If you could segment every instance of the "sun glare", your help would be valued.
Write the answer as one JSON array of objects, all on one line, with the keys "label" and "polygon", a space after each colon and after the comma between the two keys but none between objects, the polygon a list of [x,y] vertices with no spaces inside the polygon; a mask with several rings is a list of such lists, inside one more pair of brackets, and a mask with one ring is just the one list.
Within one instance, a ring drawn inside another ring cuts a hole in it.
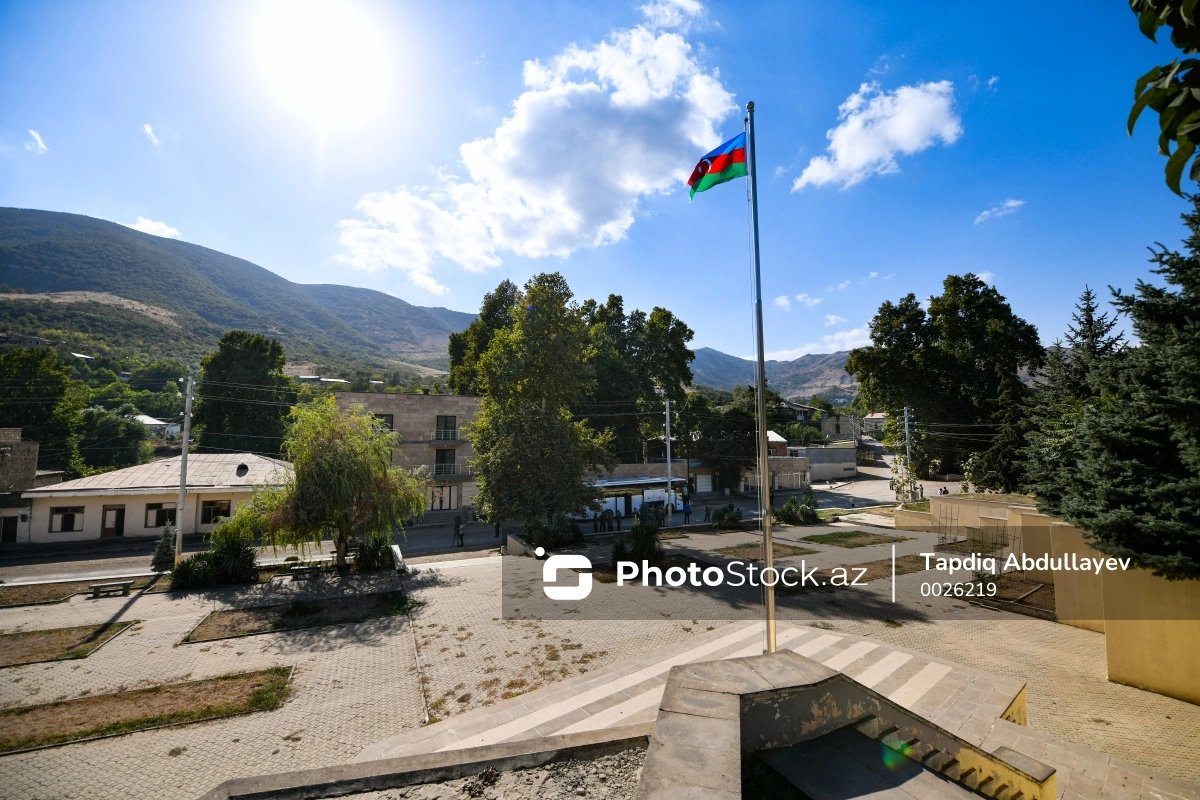
[{"label": "sun glare", "polygon": [[269,95],[290,112],[312,123],[322,138],[331,133],[360,129],[392,105],[397,61],[389,50],[382,20],[374,18],[369,7],[362,4],[327,0],[289,0],[266,3],[259,8],[250,43],[258,64],[258,71]]}]

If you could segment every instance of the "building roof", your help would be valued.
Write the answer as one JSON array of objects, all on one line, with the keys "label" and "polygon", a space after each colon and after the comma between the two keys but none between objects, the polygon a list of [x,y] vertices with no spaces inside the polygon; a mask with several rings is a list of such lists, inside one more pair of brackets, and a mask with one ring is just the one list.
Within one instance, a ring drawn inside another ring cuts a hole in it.
[{"label": "building roof", "polygon": [[[189,454],[187,481],[189,491],[248,489],[261,485],[278,485],[291,476],[292,466],[286,462],[248,453],[224,454]],[[139,494],[160,493],[178,490],[181,457],[172,457],[144,464],[33,489],[23,493],[23,497],[56,496],[79,494]]]},{"label": "building roof", "polygon": [[166,426],[168,423],[145,414],[138,414],[133,417],[138,421],[147,426]]},{"label": "building roof", "polygon": [[865,419],[887,419],[887,414],[883,412],[874,412],[866,415]]},{"label": "building roof", "polygon": [[769,430],[767,433],[768,442],[772,442],[779,443],[779,442],[786,443],[787,439],[783,436],[774,431]]}]

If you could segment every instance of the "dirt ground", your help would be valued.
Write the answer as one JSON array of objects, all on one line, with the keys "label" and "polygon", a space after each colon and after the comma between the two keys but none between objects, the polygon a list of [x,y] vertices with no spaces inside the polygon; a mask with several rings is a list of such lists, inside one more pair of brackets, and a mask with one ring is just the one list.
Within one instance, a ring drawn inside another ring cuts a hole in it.
[{"label": "dirt ground", "polygon": [[[732,559],[748,559],[761,560],[763,546],[757,543],[753,542],[715,550],[714,552]],[[777,543],[773,543],[772,551],[774,558],[781,558],[814,554],[819,551],[806,548]]]},{"label": "dirt ground", "polygon": [[862,531],[836,531],[832,533],[819,534],[803,537],[805,541],[845,548],[854,548],[905,541],[906,538]]},{"label": "dirt ground", "polygon": [[134,623],[127,621],[116,623],[4,634],[0,635],[0,667],[65,658],[80,658],[85,657],[105,642]]},{"label": "dirt ground", "polygon": [[382,616],[392,616],[404,613],[405,602],[400,592],[391,592],[363,597],[306,601],[295,601],[291,603],[212,612],[187,636],[185,642],[201,642],[235,636],[317,626],[358,622]]},{"label": "dirt ground", "polygon": [[[29,585],[0,585],[0,607],[7,607],[34,604],[63,602],[76,593],[90,593],[90,586],[97,583],[108,582],[93,579],[72,582],[35,584]],[[136,592],[158,578],[135,579],[130,592]],[[167,582],[162,580],[164,587]]]},{"label": "dirt ground", "polygon": [[[125,731],[167,723],[276,707],[286,695],[287,670],[282,667],[262,671],[95,696],[65,701],[0,711],[0,752],[77,739],[112,732]],[[260,695],[264,691],[272,694],[269,699]],[[263,699],[278,700],[264,703]]]}]

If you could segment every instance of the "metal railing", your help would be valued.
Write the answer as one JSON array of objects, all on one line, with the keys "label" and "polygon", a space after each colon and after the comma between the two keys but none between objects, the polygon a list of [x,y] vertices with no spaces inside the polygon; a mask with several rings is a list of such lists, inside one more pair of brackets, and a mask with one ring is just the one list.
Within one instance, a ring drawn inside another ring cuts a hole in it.
[{"label": "metal railing", "polygon": [[455,429],[438,429],[431,432],[431,441],[460,441],[459,431],[456,427]]},{"label": "metal railing", "polygon": [[469,464],[463,463],[444,463],[440,464],[434,464],[418,465],[418,468],[424,468],[431,476],[440,477],[468,477],[473,475],[473,469]]}]

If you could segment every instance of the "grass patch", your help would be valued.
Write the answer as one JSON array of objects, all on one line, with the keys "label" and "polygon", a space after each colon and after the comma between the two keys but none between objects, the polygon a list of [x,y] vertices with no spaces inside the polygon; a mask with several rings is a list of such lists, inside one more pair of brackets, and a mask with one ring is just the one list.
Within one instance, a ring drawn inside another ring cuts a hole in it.
[{"label": "grass patch", "polygon": [[0,711],[0,752],[70,742],[94,737],[128,733],[157,726],[190,722],[278,708],[289,697],[288,667],[277,667],[266,670],[229,675],[192,682],[160,685],[145,689],[126,691]]},{"label": "grass patch", "polygon": [[849,509],[831,508],[833,509],[817,509],[818,517],[823,520],[835,520],[844,515],[855,513],[855,510]]},{"label": "grass patch", "polygon": [[[714,552],[729,558],[759,560],[762,554],[762,544],[754,542],[719,549]],[[782,558],[812,554],[818,551],[801,547],[773,542],[773,558]]]},{"label": "grass patch", "polygon": [[405,598],[401,591],[380,594],[315,601],[296,600],[291,603],[212,612],[185,638],[184,642],[197,642],[308,627],[355,623],[374,618],[402,615],[419,604]]},{"label": "grass patch", "polygon": [[[36,604],[50,604],[64,602],[75,594],[82,593],[91,594],[90,586],[96,584],[114,582],[110,580],[98,579],[60,583],[50,583],[26,585],[8,585],[0,586],[0,607],[6,607]],[[157,581],[159,576],[134,579],[130,591],[138,591]]]},{"label": "grass patch", "polygon": [[965,539],[936,545],[937,550],[955,553],[987,555],[1003,549],[1004,545],[986,542],[978,539]]},{"label": "grass patch", "polygon": [[929,513],[930,511],[930,500],[924,500],[909,503],[905,503],[902,507],[904,510]]},{"label": "grass patch", "polygon": [[[860,564],[841,565],[838,568],[845,569],[848,580],[859,580],[866,582],[891,577],[892,562],[889,558]],[[821,582],[822,586],[816,587],[810,585],[791,587],[781,584],[776,587],[776,593],[782,595],[798,595],[821,589],[830,589],[829,583],[834,574],[833,570],[837,568],[826,568],[816,572],[814,578]],[[918,555],[908,555],[895,558],[895,572],[897,576],[925,570],[924,558]],[[866,573],[859,574],[860,569],[865,569]]]},{"label": "grass patch", "polygon": [[906,541],[907,537],[901,537],[855,530],[846,531],[840,530],[823,534],[819,534],[803,537],[804,541],[846,548],[853,548]]},{"label": "grass patch", "polygon": [[1015,494],[968,493],[964,494],[951,495],[951,497],[956,498],[968,499],[996,503],[1030,505],[1036,505],[1036,499],[1032,496],[1021,494]]},{"label": "grass patch", "polygon": [[84,658],[114,636],[137,621],[113,622],[97,625],[12,633],[0,635],[0,667],[55,660]]},{"label": "grass patch", "polygon": [[995,584],[997,589],[995,598],[1051,612],[1056,612],[1054,586],[1026,579],[1015,573],[1006,573],[1001,575],[987,577],[981,582]]},{"label": "grass patch", "polygon": [[[687,570],[691,564],[696,563],[702,569],[716,565],[701,560],[681,555],[668,555],[656,564],[652,564],[665,572],[670,567],[679,567]],[[594,564],[590,572],[596,582],[609,584],[617,582],[617,574],[611,563]],[[640,578],[640,574],[628,580],[635,580]]]}]

